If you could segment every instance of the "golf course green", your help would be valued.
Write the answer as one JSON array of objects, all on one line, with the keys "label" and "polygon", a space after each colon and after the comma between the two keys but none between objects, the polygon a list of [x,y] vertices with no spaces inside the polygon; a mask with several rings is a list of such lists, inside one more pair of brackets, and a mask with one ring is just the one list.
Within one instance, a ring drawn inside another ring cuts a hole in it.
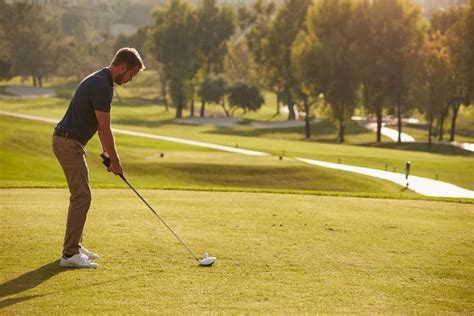
[{"label": "golf course green", "polygon": [[327,313],[470,314],[473,309],[473,216],[472,205],[440,202],[278,194],[142,190],[143,194],[188,245],[199,254],[206,252],[218,259],[212,268],[200,268],[196,262],[130,190],[106,189],[93,190],[94,199],[84,237],[84,245],[100,254],[99,270],[67,270],[58,266],[68,199],[67,189],[1,189],[2,202],[1,223],[0,307],[3,314],[68,314],[72,313],[169,314],[231,314],[262,313],[266,314]]},{"label": "golf course green", "polygon": [[[86,145],[93,199],[84,236],[84,246],[100,254],[98,270],[68,270],[59,266],[69,195],[63,173],[51,150],[51,137],[54,124],[0,115],[0,197],[2,205],[0,213],[0,314],[5,315],[30,314],[281,314],[348,313],[371,314],[471,314],[474,310],[474,236],[473,199],[429,198],[385,180],[304,164],[293,159],[299,157],[400,172],[409,159],[412,164],[412,174],[448,182],[474,190],[473,153],[437,143],[431,152],[423,149],[421,144],[396,144],[384,138],[381,145],[372,144],[375,135],[355,124],[348,127],[348,145],[335,144],[336,130],[327,120],[313,123],[314,138],[303,140],[303,127],[264,130],[253,128],[249,122],[282,121],[285,115],[273,116],[273,106],[268,104],[257,113],[242,114],[243,123],[233,127],[181,124],[173,120],[173,113],[135,96],[156,97],[151,88],[138,89],[141,80],[127,88],[119,88],[123,101],[113,104],[113,127],[265,152],[268,156],[251,156],[176,143],[117,134],[115,138],[127,179],[133,184],[194,252],[217,257],[216,263],[210,268],[200,267],[184,248],[120,179],[105,170],[100,158],[101,147],[96,136]],[[73,85],[56,85],[57,97],[10,100],[0,100],[1,110],[58,119],[64,114]],[[218,111],[217,105],[209,105],[210,111]]]}]

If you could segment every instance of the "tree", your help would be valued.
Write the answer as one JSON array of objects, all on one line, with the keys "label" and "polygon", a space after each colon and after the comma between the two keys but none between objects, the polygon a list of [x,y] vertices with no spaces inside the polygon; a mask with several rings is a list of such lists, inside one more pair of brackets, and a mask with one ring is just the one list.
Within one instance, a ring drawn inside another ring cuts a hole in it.
[{"label": "tree", "polygon": [[62,31],[64,35],[70,36],[74,37],[77,41],[82,42],[86,42],[92,39],[92,33],[94,33],[94,28],[91,23],[90,19],[85,15],[75,10],[73,11],[67,11],[62,15],[60,19]]},{"label": "tree", "polygon": [[308,14],[307,26],[308,30],[307,38],[300,48],[308,53],[308,63],[307,67],[308,79],[313,76],[321,79],[317,80],[318,86],[312,88],[314,95],[318,95],[318,91],[322,92],[326,101],[330,104],[331,116],[338,126],[338,134],[339,142],[343,143],[345,139],[345,123],[352,116],[356,103],[356,93],[360,84],[359,69],[355,62],[359,53],[357,43],[361,34],[358,28],[354,4],[343,0],[323,0],[311,8]]},{"label": "tree", "polygon": [[176,118],[181,118],[183,110],[187,102],[191,101],[193,94],[194,94],[192,81],[196,73],[198,60],[198,54],[196,54],[200,47],[200,39],[197,32],[197,20],[192,8],[187,2],[179,1],[171,1],[167,7],[158,9],[154,12],[155,24],[149,30],[147,37],[147,49],[154,58],[163,64],[169,84],[169,90],[171,98],[176,109]]},{"label": "tree", "polygon": [[407,0],[387,0],[394,2],[391,15],[394,17],[389,27],[393,28],[391,40],[391,54],[388,60],[390,67],[387,68],[387,84],[390,88],[385,94],[391,110],[397,117],[398,143],[401,143],[402,123],[402,116],[409,108],[410,88],[413,83],[416,55],[423,44],[423,40],[426,33],[426,25],[421,14],[420,7],[412,4]]},{"label": "tree", "polygon": [[[7,25],[4,23],[0,23],[0,43],[3,43],[0,46],[0,79],[10,79],[12,72],[12,58],[10,55],[11,52],[10,43],[7,41],[6,32]],[[6,15],[7,9],[6,4],[2,1],[0,1],[0,20],[4,20],[4,15]]]},{"label": "tree", "polygon": [[252,7],[252,10],[243,9],[239,9],[239,24],[243,27],[242,32],[245,36],[249,51],[253,58],[253,64],[255,68],[255,72],[259,74],[256,78],[256,80],[260,86],[275,93],[277,98],[276,107],[276,115],[280,114],[280,110],[281,88],[277,84],[272,68],[268,65],[266,53],[269,52],[264,50],[264,46],[265,40],[268,36],[271,25],[271,20],[273,17],[277,7],[273,1],[255,0]]},{"label": "tree", "polygon": [[[260,90],[257,86],[245,83],[238,83],[228,88],[229,95],[228,97],[230,106],[232,110],[231,115],[232,116],[236,109],[239,108],[243,109],[245,111],[257,111],[261,107],[264,102],[264,97],[261,95]],[[226,111],[227,114],[230,111]]]},{"label": "tree", "polygon": [[383,120],[384,107],[390,102],[394,104],[394,96],[392,93],[392,84],[397,81],[401,76],[400,72],[404,70],[395,68],[402,63],[396,53],[402,49],[404,40],[401,36],[400,31],[401,26],[400,23],[403,19],[403,6],[401,2],[392,0],[375,0],[363,2],[359,8],[362,17],[361,22],[361,27],[365,28],[361,41],[360,67],[362,76],[363,92],[363,98],[365,107],[369,113],[375,113],[377,122],[376,142],[381,142],[381,132]]},{"label": "tree", "polygon": [[98,62],[95,55],[92,54],[93,48],[91,44],[87,43],[77,43],[75,39],[69,38],[63,42],[61,49],[61,53],[59,57],[59,66],[56,72],[57,75],[67,77],[74,76],[78,82],[87,75],[96,69]]},{"label": "tree", "polygon": [[314,32],[310,32],[305,28],[301,30],[296,39],[292,51],[292,63],[293,71],[297,84],[293,88],[293,93],[302,106],[305,113],[305,136],[307,139],[311,138],[311,127],[310,122],[312,109],[312,105],[316,105],[320,98],[322,91],[321,74],[320,70],[321,66],[319,63],[318,56],[320,45],[319,41]]},{"label": "tree", "polygon": [[5,40],[10,51],[7,55],[11,57],[11,71],[13,75],[30,76],[33,78],[34,85],[42,86],[43,78],[54,74],[59,64],[59,57],[61,50],[62,36],[58,25],[45,18],[42,7],[34,4],[18,3],[4,6],[3,17],[0,22],[5,32]]},{"label": "tree", "polygon": [[419,77],[420,83],[416,86],[419,103],[419,108],[426,116],[428,123],[428,145],[430,149],[432,145],[432,134],[433,122],[443,109],[449,96],[449,77],[445,75],[449,72],[449,58],[447,49],[443,42],[445,38],[437,31],[431,39],[426,41],[421,52],[421,57],[419,65]]},{"label": "tree", "polygon": [[201,85],[199,92],[202,102],[206,102],[220,104],[223,108],[226,116],[230,116],[225,106],[224,102],[224,98],[226,94],[227,90],[227,84],[225,80],[221,77],[208,77],[204,79]]},{"label": "tree", "polygon": [[224,60],[224,71],[223,75],[230,81],[234,81],[239,80],[246,82],[258,82],[256,79],[257,75],[255,69],[256,67],[254,63],[250,52],[249,52],[245,37],[241,37],[229,43],[228,48],[228,52]]},{"label": "tree", "polygon": [[[201,3],[196,12],[197,18],[197,31],[201,39],[198,53],[199,55],[199,62],[205,78],[209,77],[212,73],[216,74],[222,71],[223,62],[227,51],[227,47],[226,43],[233,33],[235,28],[234,23],[235,18],[232,10],[227,7],[219,8],[216,0],[201,0]],[[201,104],[200,116],[204,118],[206,101],[201,100]]]},{"label": "tree", "polygon": [[281,96],[288,107],[289,113],[288,119],[291,120],[296,118],[294,107],[295,103],[292,91],[297,83],[293,71],[291,60],[291,54],[292,48],[298,34],[302,28],[306,18],[308,8],[311,2],[310,0],[286,0],[278,11],[276,17],[272,22],[268,36],[264,39],[263,46],[264,53],[266,60],[264,61],[268,66],[269,70],[268,75],[272,76],[276,82],[276,86],[280,88]]},{"label": "tree", "polygon": [[474,0],[470,0],[470,4],[467,9],[467,14],[465,22],[466,27],[466,31],[464,34],[464,39],[467,44],[467,56],[466,61],[468,69],[472,69],[469,73],[468,80],[469,94],[470,102],[473,102],[474,98],[474,71],[472,71],[474,68],[474,39],[472,35],[474,32]]},{"label": "tree", "polygon": [[447,74],[450,80],[450,85],[448,101],[439,115],[438,121],[439,129],[439,139],[443,140],[443,131],[444,121],[448,115],[450,108],[452,112],[450,140],[454,141],[455,135],[457,114],[462,105],[469,106],[470,102],[469,81],[470,74],[473,68],[470,68],[469,61],[469,46],[468,41],[469,39],[467,27],[468,8],[455,8],[436,12],[431,19],[431,30],[433,34],[437,32],[443,35],[443,42],[447,49],[449,60],[448,68],[449,72]]}]

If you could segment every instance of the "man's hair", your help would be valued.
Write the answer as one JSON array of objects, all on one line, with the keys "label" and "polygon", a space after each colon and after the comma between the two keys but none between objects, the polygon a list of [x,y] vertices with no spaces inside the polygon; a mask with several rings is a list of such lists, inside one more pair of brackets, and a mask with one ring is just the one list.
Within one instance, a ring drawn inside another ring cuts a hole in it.
[{"label": "man's hair", "polygon": [[118,50],[114,57],[113,62],[112,60],[112,65],[116,66],[119,65],[125,65],[129,69],[134,69],[135,67],[139,67],[140,71],[144,70],[146,68],[145,67],[141,58],[137,50],[133,48],[126,47]]}]

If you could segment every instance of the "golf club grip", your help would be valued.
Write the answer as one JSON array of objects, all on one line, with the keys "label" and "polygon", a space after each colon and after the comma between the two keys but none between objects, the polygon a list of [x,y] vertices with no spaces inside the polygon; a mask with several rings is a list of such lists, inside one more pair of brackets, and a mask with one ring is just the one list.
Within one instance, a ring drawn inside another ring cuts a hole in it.
[{"label": "golf club grip", "polygon": [[[111,163],[111,159],[104,153],[103,153],[100,155],[103,160],[102,163],[108,168],[109,168]],[[123,175],[124,174],[119,174],[120,178],[121,177],[126,183],[127,181]],[[109,170],[108,170],[109,172],[111,171]]]},{"label": "golf club grip", "polygon": [[104,153],[101,153],[100,155],[103,160],[102,163],[108,168],[109,168],[111,163],[111,159]]}]

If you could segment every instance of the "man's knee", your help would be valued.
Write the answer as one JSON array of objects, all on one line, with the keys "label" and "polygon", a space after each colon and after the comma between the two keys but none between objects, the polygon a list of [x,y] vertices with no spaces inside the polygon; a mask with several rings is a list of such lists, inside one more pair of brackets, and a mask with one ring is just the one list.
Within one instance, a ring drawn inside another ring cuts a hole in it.
[{"label": "man's knee", "polygon": [[83,188],[83,189],[75,191],[76,192],[71,192],[71,203],[83,205],[89,207],[91,203],[91,198],[92,198],[90,189],[88,188]]}]

